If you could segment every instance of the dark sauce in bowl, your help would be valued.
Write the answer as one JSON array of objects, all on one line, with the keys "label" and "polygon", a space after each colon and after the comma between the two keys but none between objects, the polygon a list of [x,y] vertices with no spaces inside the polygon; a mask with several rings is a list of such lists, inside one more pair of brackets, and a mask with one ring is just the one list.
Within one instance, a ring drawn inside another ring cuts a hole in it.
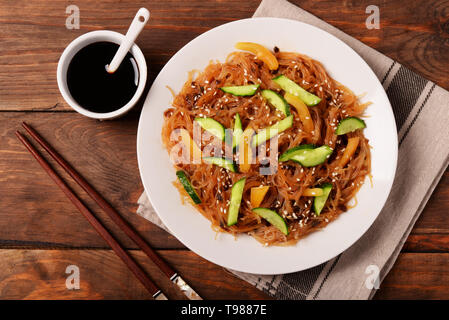
[{"label": "dark sauce in bowl", "polygon": [[139,71],[136,62],[130,53],[127,54],[117,70],[113,73],[106,72],[106,65],[110,63],[118,49],[120,45],[109,42],[97,42],[88,45],[76,53],[69,65],[67,72],[67,82],[70,93],[75,101],[83,108],[96,113],[108,113],[119,109],[127,104],[132,98],[137,90],[139,78]]}]

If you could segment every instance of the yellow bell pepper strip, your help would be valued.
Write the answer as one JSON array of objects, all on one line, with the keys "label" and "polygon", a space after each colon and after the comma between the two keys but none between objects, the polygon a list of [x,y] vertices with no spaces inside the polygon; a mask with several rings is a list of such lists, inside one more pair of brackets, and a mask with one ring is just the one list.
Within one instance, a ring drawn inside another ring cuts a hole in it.
[{"label": "yellow bell pepper strip", "polygon": [[259,207],[263,200],[265,196],[269,189],[269,186],[258,186],[260,187],[255,187],[251,188],[250,198],[250,202],[252,207],[255,208]]},{"label": "yellow bell pepper strip", "polygon": [[358,137],[353,137],[348,139],[348,143],[342,156],[338,164],[340,168],[342,168],[347,164],[350,159],[354,154],[359,144],[360,138]]},{"label": "yellow bell pepper strip", "polygon": [[202,154],[201,150],[197,145],[193,139],[191,137],[189,133],[186,129],[180,129],[180,134],[182,143],[188,148],[189,152],[189,160],[193,157],[193,163],[201,163]]},{"label": "yellow bell pepper strip", "polygon": [[302,196],[306,196],[310,197],[319,196],[323,195],[323,189],[319,188],[307,188],[303,191]]},{"label": "yellow bell pepper strip", "polygon": [[307,133],[311,133],[314,129],[314,126],[312,118],[307,106],[304,103],[304,102],[294,95],[287,92],[284,96],[285,100],[297,110],[300,119],[303,125],[304,129]]},{"label": "yellow bell pepper strip", "polygon": [[250,42],[239,42],[234,46],[238,49],[241,50],[248,51],[256,55],[258,59],[262,60],[268,67],[271,70],[277,70],[279,66],[279,64],[276,57],[269,50],[263,46],[259,44]]},{"label": "yellow bell pepper strip", "polygon": [[251,139],[254,133],[254,130],[250,128],[246,128],[242,134],[240,138],[239,155],[239,168],[240,172],[244,173],[248,172],[251,166],[252,158],[252,156]]}]

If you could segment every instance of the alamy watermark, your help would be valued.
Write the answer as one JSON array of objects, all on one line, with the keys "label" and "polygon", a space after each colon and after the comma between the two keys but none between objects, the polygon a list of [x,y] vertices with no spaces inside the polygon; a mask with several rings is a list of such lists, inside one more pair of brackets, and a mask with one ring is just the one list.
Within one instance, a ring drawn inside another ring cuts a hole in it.
[{"label": "alamy watermark", "polygon": [[[259,172],[262,175],[270,175],[276,173],[278,168],[278,148],[279,130],[275,129],[265,129],[254,136],[247,136],[244,134],[240,137],[238,146],[233,149],[233,129],[224,129],[224,140],[222,131],[212,134],[207,131],[202,132],[201,128],[195,121],[193,124],[193,139],[187,130],[180,128],[172,131],[170,137],[170,141],[173,146],[170,150],[170,159],[175,164],[200,164],[203,162],[208,162],[208,158],[220,158],[238,164],[253,164],[260,163]],[[269,145],[266,144],[269,139]]]},{"label": "alamy watermark", "polygon": [[370,30],[373,29],[380,29],[380,10],[378,6],[374,5],[370,5],[366,7],[365,13],[369,14],[365,22],[366,28]]},{"label": "alamy watermark", "polygon": [[80,288],[80,270],[78,266],[74,265],[70,265],[66,267],[65,273],[70,275],[66,278],[66,281],[65,283],[68,290],[79,290]]},{"label": "alamy watermark", "polygon": [[75,29],[79,29],[80,27],[80,10],[78,6],[76,5],[70,5],[66,7],[66,14],[70,14],[69,15],[66,19],[65,26],[66,24],[66,28],[70,30]]},{"label": "alamy watermark", "polygon": [[365,281],[365,284],[366,288],[370,290],[375,289],[379,289],[380,285],[380,270],[378,266],[376,265],[369,265],[365,270],[365,274],[369,274]]}]

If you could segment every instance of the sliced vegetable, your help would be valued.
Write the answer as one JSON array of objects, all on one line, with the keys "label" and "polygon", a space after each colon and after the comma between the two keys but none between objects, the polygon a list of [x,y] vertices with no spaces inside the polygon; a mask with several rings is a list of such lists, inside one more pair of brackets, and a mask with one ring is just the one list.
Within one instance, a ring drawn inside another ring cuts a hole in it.
[{"label": "sliced vegetable", "polygon": [[205,130],[209,132],[220,139],[223,140],[225,139],[225,129],[223,125],[217,121],[211,118],[206,118],[196,117],[194,121],[195,121]]},{"label": "sliced vegetable", "polygon": [[324,207],[330,193],[332,189],[332,184],[328,183],[325,184],[321,186],[321,188],[323,190],[323,194],[320,196],[315,197],[313,205],[314,206],[314,210],[316,215],[320,215],[321,212]]},{"label": "sliced vegetable", "polygon": [[235,120],[233,134],[232,146],[234,150],[238,145],[239,145],[242,134],[243,133],[241,120],[239,115],[238,112],[235,116]]},{"label": "sliced vegetable", "polygon": [[220,167],[224,168],[232,172],[237,172],[237,166],[231,160],[223,158],[213,157],[204,157],[203,160],[207,163],[219,166]]},{"label": "sliced vegetable", "polygon": [[353,137],[348,139],[348,142],[343,154],[339,162],[339,167],[342,168],[347,164],[350,159],[354,154],[357,149],[359,142],[360,138],[358,137]]},{"label": "sliced vegetable", "polygon": [[186,129],[180,129],[180,134],[182,143],[188,148],[189,152],[189,160],[192,155],[193,155],[193,163],[201,163],[202,152],[195,142],[191,137],[189,133]]},{"label": "sliced vegetable", "polygon": [[254,212],[266,220],[271,224],[280,230],[283,234],[288,235],[289,231],[288,232],[288,227],[284,219],[278,214],[274,211],[266,208],[256,208],[252,210]]},{"label": "sliced vegetable", "polygon": [[261,94],[267,101],[277,109],[282,112],[285,116],[289,116],[290,114],[290,109],[288,104],[284,99],[284,98],[277,93],[271,90],[262,90]]},{"label": "sliced vegetable", "polygon": [[333,153],[333,149],[326,145],[324,145],[314,149],[304,149],[303,152],[297,154],[292,156],[290,160],[300,163],[303,167],[310,167],[318,165],[325,162],[328,157]]},{"label": "sliced vegetable", "polygon": [[237,96],[250,96],[255,94],[259,86],[259,84],[250,84],[252,85],[235,86],[231,86],[221,87],[220,89],[225,92]]},{"label": "sliced vegetable", "polygon": [[337,136],[338,135],[343,135],[347,133],[352,132],[356,130],[365,128],[366,126],[365,122],[363,120],[356,117],[349,117],[340,121],[335,132]]},{"label": "sliced vegetable", "polygon": [[303,144],[287,150],[280,156],[279,161],[282,162],[287,161],[291,159],[291,157],[295,156],[295,155],[303,153],[303,150],[311,149],[315,149],[315,145],[311,144]]},{"label": "sliced vegetable", "polygon": [[262,60],[268,67],[271,70],[277,70],[279,66],[279,64],[275,56],[268,49],[263,46],[262,45],[250,42],[240,42],[235,45],[236,48],[241,50],[248,51],[256,55],[258,59]]},{"label": "sliced vegetable", "polygon": [[288,92],[286,92],[284,96],[285,100],[294,107],[297,111],[300,119],[303,125],[304,129],[307,133],[311,133],[314,129],[314,126],[312,118],[308,108],[304,103],[302,100],[301,100],[296,96]]},{"label": "sliced vegetable", "polygon": [[280,75],[272,80],[280,86],[284,91],[296,96],[304,102],[308,106],[313,106],[319,103],[321,100],[320,98],[309,92],[304,89],[284,75]]},{"label": "sliced vegetable", "polygon": [[176,172],[176,174],[180,182],[183,186],[188,195],[189,195],[195,204],[200,204],[201,202],[201,200],[195,190],[191,184],[189,179],[184,171],[180,170]]},{"label": "sliced vegetable", "polygon": [[230,203],[227,222],[228,226],[231,226],[237,223],[238,219],[238,216],[242,198],[244,188],[246,180],[246,178],[243,178],[239,180],[232,186],[231,193]]},{"label": "sliced vegetable", "polygon": [[252,158],[252,154],[251,139],[255,131],[251,128],[247,127],[243,133],[241,137],[239,148],[239,166],[240,172],[244,173],[248,172],[251,166]]},{"label": "sliced vegetable", "polygon": [[326,145],[324,145],[314,149],[305,149],[301,152],[291,157],[290,160],[300,163],[303,167],[310,167],[318,165],[323,163],[329,158],[333,151],[333,149]]},{"label": "sliced vegetable", "polygon": [[303,196],[307,196],[311,197],[313,196],[315,197],[323,195],[323,189],[321,188],[308,188],[304,190],[302,194]]},{"label": "sliced vegetable", "polygon": [[252,146],[255,147],[261,144],[265,141],[270,139],[276,135],[288,129],[292,126],[293,122],[293,115],[290,115],[273,125],[269,127],[259,130],[257,134],[255,136],[252,142]]},{"label": "sliced vegetable", "polygon": [[251,188],[250,199],[251,206],[254,208],[259,207],[263,200],[265,196],[269,189],[269,186],[258,186],[260,187],[255,187]]}]

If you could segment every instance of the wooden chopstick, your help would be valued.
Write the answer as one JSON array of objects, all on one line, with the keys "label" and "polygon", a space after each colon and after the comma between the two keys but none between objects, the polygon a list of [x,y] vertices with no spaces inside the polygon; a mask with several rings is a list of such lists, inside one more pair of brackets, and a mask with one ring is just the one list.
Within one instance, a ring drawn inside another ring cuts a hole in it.
[{"label": "wooden chopstick", "polygon": [[178,275],[145,241],[122,217],[86,180],[55,150],[29,125],[23,121],[22,125],[26,130],[52,157],[86,192],[108,215],[119,228],[125,232],[136,244],[161,270],[170,280],[171,280]]},{"label": "wooden chopstick", "polygon": [[88,221],[110,246],[117,255],[128,267],[155,299],[161,296],[165,297],[159,288],[151,280],[144,271],[122,247],[118,242],[107,230],[101,223],[80,200],[77,196],[66,184],[61,178],[28,140],[27,138],[18,131],[16,131],[16,135],[47,173],[65,194],[84,216]]}]

